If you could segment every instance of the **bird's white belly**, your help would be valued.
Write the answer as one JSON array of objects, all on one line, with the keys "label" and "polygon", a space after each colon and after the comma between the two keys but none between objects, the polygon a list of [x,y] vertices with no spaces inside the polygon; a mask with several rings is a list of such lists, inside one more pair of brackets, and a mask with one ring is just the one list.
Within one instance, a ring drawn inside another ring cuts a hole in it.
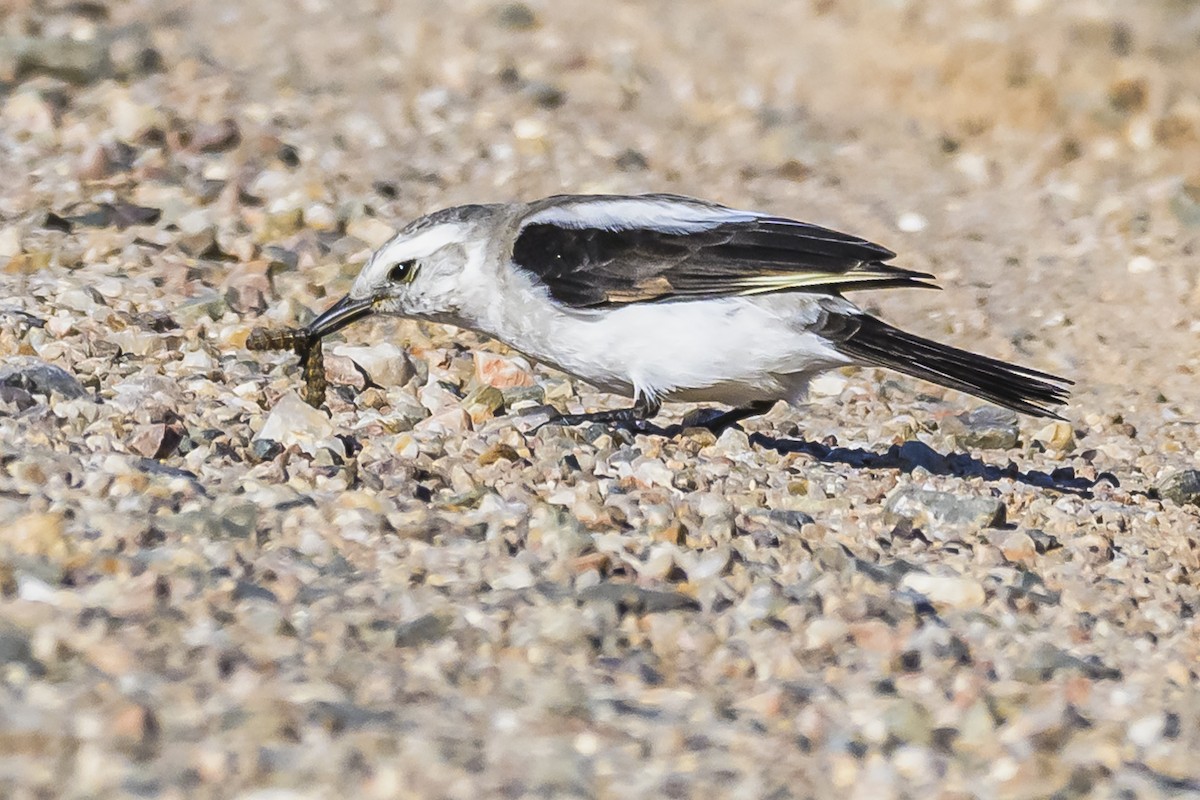
[{"label": "bird's white belly", "polygon": [[608,391],[627,395],[648,394],[660,399],[711,402],[739,405],[757,400],[782,399],[793,401],[813,374],[848,361],[806,328],[816,321],[821,310],[815,297],[796,294],[755,297],[738,297],[667,303],[638,303],[601,311],[573,312],[550,305],[531,311],[538,323],[508,327],[508,343],[527,354]]}]

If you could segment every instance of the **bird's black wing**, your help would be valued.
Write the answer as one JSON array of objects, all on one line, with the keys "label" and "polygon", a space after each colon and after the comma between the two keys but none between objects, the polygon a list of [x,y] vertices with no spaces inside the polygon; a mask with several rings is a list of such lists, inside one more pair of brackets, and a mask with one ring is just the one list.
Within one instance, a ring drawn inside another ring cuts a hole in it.
[{"label": "bird's black wing", "polygon": [[545,285],[553,298],[564,305],[583,308],[646,302],[792,291],[836,293],[850,289],[932,285],[922,282],[933,276],[884,264],[896,254],[869,241],[815,225],[716,205],[674,195],[610,196],[556,196],[530,205],[520,222],[512,251],[513,264]]}]

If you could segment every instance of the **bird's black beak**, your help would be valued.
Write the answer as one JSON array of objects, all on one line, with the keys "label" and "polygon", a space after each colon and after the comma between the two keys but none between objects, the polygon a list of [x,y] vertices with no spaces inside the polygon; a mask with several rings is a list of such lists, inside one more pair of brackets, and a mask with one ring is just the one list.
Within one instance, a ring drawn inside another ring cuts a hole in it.
[{"label": "bird's black beak", "polygon": [[342,329],[368,316],[373,313],[373,303],[371,299],[356,300],[346,295],[312,321],[305,331],[311,339],[319,339]]}]

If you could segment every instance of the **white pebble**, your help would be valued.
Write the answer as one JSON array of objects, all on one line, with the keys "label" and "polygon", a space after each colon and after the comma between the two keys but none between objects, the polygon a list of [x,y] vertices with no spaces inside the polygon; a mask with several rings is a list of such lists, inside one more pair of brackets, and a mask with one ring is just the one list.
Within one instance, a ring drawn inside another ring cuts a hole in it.
[{"label": "white pebble", "polygon": [[1130,724],[1127,730],[1127,736],[1130,742],[1142,748],[1148,747],[1159,741],[1164,725],[1164,719],[1155,713],[1136,720]]},{"label": "white pebble", "polygon": [[74,326],[74,320],[65,313],[60,312],[46,319],[44,327],[46,331],[56,337],[61,337],[65,336],[71,331]]},{"label": "white pebble", "polygon": [[925,596],[931,603],[957,608],[975,608],[985,604],[986,596],[982,585],[974,579],[965,577],[932,575],[922,573],[910,572],[903,577],[902,586]]},{"label": "white pebble", "polygon": [[339,345],[332,350],[335,355],[347,357],[364,370],[375,384],[385,387],[400,386],[407,382],[413,375],[413,367],[406,353],[401,347],[389,342],[382,342],[367,346]]},{"label": "white pebble", "polygon": [[840,396],[846,387],[848,380],[845,376],[837,373],[826,373],[813,379],[809,385],[809,391],[811,395],[830,397]]},{"label": "white pebble", "polygon": [[699,582],[716,577],[722,573],[729,561],[729,551],[724,548],[717,548],[706,552],[698,558],[694,564],[688,565],[685,569],[688,579],[694,582]]},{"label": "white pebble", "polygon": [[207,352],[203,350],[193,350],[185,353],[181,360],[181,365],[189,370],[207,372],[213,368],[214,362]]},{"label": "white pebble", "polygon": [[10,258],[20,254],[22,252],[21,241],[21,231],[15,226],[10,226],[0,230],[0,258]]},{"label": "white pebble", "polygon": [[1147,256],[1143,255],[1137,255],[1128,262],[1127,269],[1130,274],[1143,274],[1151,272],[1155,270],[1157,266],[1156,262]]},{"label": "white pebble", "polygon": [[58,604],[56,592],[49,584],[35,577],[20,574],[17,579],[17,597],[22,601],[44,603],[54,605]]},{"label": "white pebble", "polygon": [[849,633],[848,626],[841,620],[834,618],[822,617],[814,620],[807,625],[804,631],[804,647],[809,650],[822,648],[842,641]]},{"label": "white pebble", "polygon": [[1140,151],[1148,150],[1155,145],[1154,120],[1147,114],[1143,114],[1131,120],[1127,127],[1127,140],[1131,146]]},{"label": "white pebble", "polygon": [[322,203],[315,203],[304,209],[303,216],[305,224],[309,227],[326,231],[336,229],[338,221],[336,214],[329,206]]},{"label": "white pebble", "polygon": [[900,231],[912,233],[922,231],[927,227],[928,223],[925,217],[918,213],[914,212],[905,212],[898,217],[897,226]]},{"label": "white pebble", "polygon": [[988,184],[991,179],[991,171],[989,163],[985,156],[974,153],[962,153],[955,158],[954,163],[955,168],[974,184],[982,186]]},{"label": "white pebble", "polygon": [[547,129],[545,124],[539,120],[531,118],[523,118],[516,121],[513,126],[513,132],[516,138],[523,140],[539,140],[544,139],[547,134]]},{"label": "white pebble", "polygon": [[354,218],[347,224],[346,231],[347,235],[358,239],[373,248],[377,248],[393,237],[396,232],[394,228],[381,220],[368,217]]},{"label": "white pebble", "polygon": [[293,390],[280,398],[267,417],[265,423],[255,438],[275,441],[287,446],[295,445],[310,455],[315,455],[319,445],[333,436],[334,428],[323,412],[308,405]]},{"label": "white pebble", "polygon": [[637,466],[633,472],[634,477],[647,486],[657,485],[662,487],[669,488],[673,485],[673,472],[661,461],[652,459],[644,462]]}]

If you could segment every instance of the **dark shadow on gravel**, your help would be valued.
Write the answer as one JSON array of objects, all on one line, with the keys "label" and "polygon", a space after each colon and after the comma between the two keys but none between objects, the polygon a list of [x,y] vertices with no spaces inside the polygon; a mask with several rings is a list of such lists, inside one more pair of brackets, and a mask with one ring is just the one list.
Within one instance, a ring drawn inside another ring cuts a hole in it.
[{"label": "dark shadow on gravel", "polygon": [[1012,460],[1003,466],[988,463],[965,453],[941,454],[920,441],[909,441],[899,445],[892,445],[885,453],[858,448],[831,446],[806,440],[778,438],[755,432],[749,438],[752,444],[785,453],[803,453],[823,463],[841,463],[858,468],[877,469],[895,469],[906,473],[920,467],[936,475],[963,477],[979,477],[986,481],[1011,480],[1027,485],[1090,498],[1094,487],[1102,482],[1117,487],[1120,481],[1109,472],[1102,473],[1094,480],[1076,476],[1073,467],[1063,467],[1048,473],[1034,470],[1021,471]]},{"label": "dark shadow on gravel", "polygon": [[[1048,473],[1036,470],[1022,471],[1012,460],[1003,466],[988,463],[965,453],[942,454],[925,444],[915,440],[892,446],[883,452],[847,447],[832,446],[802,439],[786,439],[755,432],[748,435],[751,444],[784,453],[803,453],[823,463],[838,463],[864,469],[895,469],[906,473],[920,467],[935,475],[963,477],[979,477],[986,481],[1010,480],[1030,486],[1089,498],[1093,496],[1092,490],[1101,482],[1119,488],[1119,480],[1110,472],[1100,473],[1094,480],[1077,476],[1073,467],[1064,466]],[[631,442],[634,435],[639,434],[676,438],[686,434],[688,428],[680,424],[660,426],[651,421],[639,421],[635,423],[617,424],[593,423],[594,430],[615,433],[622,430]],[[535,429],[562,423],[552,419],[537,425]],[[536,409],[521,415],[536,413],[542,409]]]}]

